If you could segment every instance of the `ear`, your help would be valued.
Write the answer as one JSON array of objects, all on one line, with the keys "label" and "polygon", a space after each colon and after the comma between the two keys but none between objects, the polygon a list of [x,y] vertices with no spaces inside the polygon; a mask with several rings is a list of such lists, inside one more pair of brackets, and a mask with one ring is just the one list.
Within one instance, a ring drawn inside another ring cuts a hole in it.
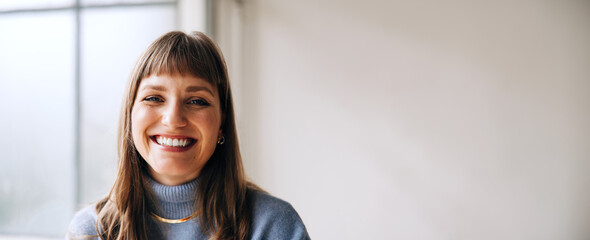
[{"label": "ear", "polygon": [[225,118],[226,116],[224,112],[221,117],[221,124],[219,128],[219,136],[222,136],[223,131],[222,127],[223,128],[225,122]]}]

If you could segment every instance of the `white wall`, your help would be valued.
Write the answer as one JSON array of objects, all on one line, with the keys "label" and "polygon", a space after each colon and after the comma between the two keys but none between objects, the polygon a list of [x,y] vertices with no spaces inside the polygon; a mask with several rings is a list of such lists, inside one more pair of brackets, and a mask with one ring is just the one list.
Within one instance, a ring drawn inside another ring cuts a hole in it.
[{"label": "white wall", "polygon": [[477,1],[340,1],[273,1],[251,0],[247,1],[224,1],[218,8],[216,36],[226,54],[235,87],[242,147],[248,173],[254,181],[275,195],[291,202],[300,213],[313,239],[548,239],[590,239],[590,227],[590,137],[590,79],[590,3],[585,1]]}]

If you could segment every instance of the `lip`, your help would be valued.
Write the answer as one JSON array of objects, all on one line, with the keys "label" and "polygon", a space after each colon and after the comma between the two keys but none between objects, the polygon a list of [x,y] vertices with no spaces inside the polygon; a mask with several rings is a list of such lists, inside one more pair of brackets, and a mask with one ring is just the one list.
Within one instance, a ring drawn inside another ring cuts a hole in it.
[{"label": "lip", "polygon": [[[163,150],[163,151],[174,152],[183,152],[187,151],[194,146],[197,141],[198,143],[198,140],[194,138],[187,136],[179,135],[175,135],[159,134],[157,135],[153,135],[149,137],[151,141],[155,144],[157,148]],[[167,137],[165,138],[186,139],[190,139],[191,143],[184,147],[176,147],[161,145],[157,143],[156,139],[158,136]]]}]

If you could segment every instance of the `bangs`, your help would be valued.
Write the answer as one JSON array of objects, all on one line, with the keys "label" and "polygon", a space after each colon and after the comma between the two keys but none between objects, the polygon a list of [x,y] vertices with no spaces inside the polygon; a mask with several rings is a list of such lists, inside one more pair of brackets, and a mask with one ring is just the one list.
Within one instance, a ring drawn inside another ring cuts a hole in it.
[{"label": "bangs", "polygon": [[187,35],[181,32],[171,32],[156,40],[148,49],[143,56],[139,66],[140,80],[153,74],[160,75],[166,74],[171,75],[177,74],[182,75],[192,75],[203,79],[215,86],[219,86],[222,80],[220,74],[225,72],[223,60],[217,55],[216,46],[207,38],[197,34],[191,35]]}]

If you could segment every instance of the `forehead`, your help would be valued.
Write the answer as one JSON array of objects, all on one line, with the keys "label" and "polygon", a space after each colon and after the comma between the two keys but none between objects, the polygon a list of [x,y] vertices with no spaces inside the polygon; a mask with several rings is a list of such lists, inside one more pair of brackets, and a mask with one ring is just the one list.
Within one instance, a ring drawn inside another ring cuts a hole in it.
[{"label": "forehead", "polygon": [[187,91],[203,89],[204,90],[208,90],[211,94],[216,95],[217,89],[214,85],[204,79],[193,75],[167,74],[153,74],[140,80],[138,91],[141,91],[149,89],[163,90],[174,89],[183,90]]}]

